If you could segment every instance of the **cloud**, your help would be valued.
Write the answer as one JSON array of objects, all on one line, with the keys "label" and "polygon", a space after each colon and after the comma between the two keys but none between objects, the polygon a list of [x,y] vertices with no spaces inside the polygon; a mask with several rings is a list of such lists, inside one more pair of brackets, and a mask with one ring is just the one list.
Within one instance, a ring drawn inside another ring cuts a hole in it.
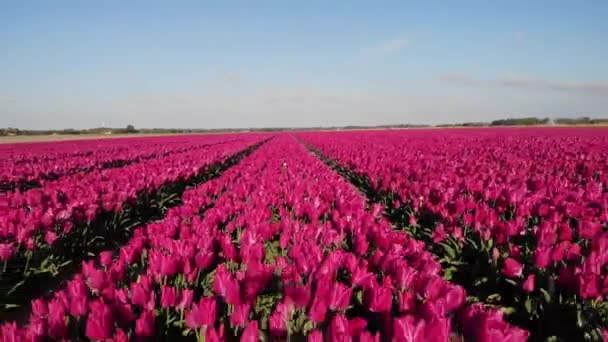
[{"label": "cloud", "polygon": [[281,102],[281,99],[275,96],[273,96],[266,99],[265,103],[271,105],[277,104]]},{"label": "cloud", "polygon": [[445,74],[440,76],[439,79],[443,82],[452,84],[456,84],[474,86],[481,85],[481,81],[472,77],[468,75],[457,73],[451,73],[449,74]]},{"label": "cloud", "polygon": [[527,33],[523,31],[517,31],[513,33],[513,36],[516,42],[518,43],[522,43],[526,41],[527,37]]},{"label": "cloud", "polygon": [[13,97],[0,97],[0,104],[13,104],[17,103],[17,99]]},{"label": "cloud", "polygon": [[608,82],[603,81],[595,82],[560,81],[542,79],[531,77],[527,75],[507,75],[496,78],[496,82],[501,85],[513,87],[544,90],[569,91],[573,91],[594,94],[608,94]]},{"label": "cloud", "polygon": [[186,104],[191,102],[190,98],[183,96],[168,96],[162,95],[158,96],[150,95],[141,95],[137,96],[132,96],[127,98],[127,101],[132,103],[150,105],[159,105],[182,104]]},{"label": "cloud", "polygon": [[384,41],[375,46],[370,47],[365,50],[366,55],[373,56],[385,56],[397,53],[411,46],[411,41],[406,37],[400,37]]},{"label": "cloud", "polygon": [[442,82],[456,85],[477,86],[498,86],[531,90],[548,91],[557,91],[570,92],[591,95],[608,95],[608,81],[585,82],[566,80],[555,80],[545,79],[523,74],[512,74],[502,75],[490,80],[482,80],[469,75],[456,73],[441,75],[439,78]]},{"label": "cloud", "polygon": [[291,102],[296,103],[303,103],[308,101],[308,98],[305,96],[300,95],[296,95],[290,98]]},{"label": "cloud", "polygon": [[337,94],[335,90],[331,89],[327,89],[313,85],[301,85],[297,86],[289,86],[281,88],[272,87],[261,89],[256,97],[261,98],[264,104],[273,105],[299,105],[306,104],[313,105],[315,104],[322,105],[340,104],[344,99],[341,94]]},{"label": "cloud", "polygon": [[320,102],[329,103],[337,103],[341,102],[341,98],[337,96],[323,96],[319,98]]},{"label": "cloud", "polygon": [[241,82],[242,81],[242,77],[237,73],[235,72],[229,71],[223,73],[220,78],[220,81],[227,84],[233,85]]},{"label": "cloud", "polygon": [[342,102],[342,98],[338,96],[328,95],[324,95],[320,96],[308,94],[296,94],[283,96],[273,95],[266,98],[264,102],[266,104],[272,105],[281,104],[290,104],[288,103],[297,104],[311,103],[330,104],[338,104]]}]

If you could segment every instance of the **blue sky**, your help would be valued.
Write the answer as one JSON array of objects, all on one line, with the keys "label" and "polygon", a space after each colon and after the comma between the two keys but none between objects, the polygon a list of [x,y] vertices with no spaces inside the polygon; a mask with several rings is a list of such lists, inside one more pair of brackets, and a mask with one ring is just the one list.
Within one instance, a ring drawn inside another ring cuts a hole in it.
[{"label": "blue sky", "polygon": [[608,1],[373,1],[13,1],[0,1],[0,127],[53,128],[99,126],[102,121],[108,126],[167,127],[251,127],[463,122],[530,115],[559,117],[585,115],[608,118]]}]

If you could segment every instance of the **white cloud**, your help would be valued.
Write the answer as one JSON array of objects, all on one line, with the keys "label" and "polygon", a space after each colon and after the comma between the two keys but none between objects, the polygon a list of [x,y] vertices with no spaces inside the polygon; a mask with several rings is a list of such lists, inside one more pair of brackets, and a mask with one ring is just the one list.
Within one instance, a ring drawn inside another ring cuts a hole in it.
[{"label": "white cloud", "polygon": [[591,94],[603,94],[608,95],[608,82],[604,81],[590,82],[568,81],[558,80],[550,80],[532,77],[528,75],[511,74],[511,75],[500,76],[496,79],[496,83],[505,86],[545,90],[569,91],[573,91]]},{"label": "white cloud", "polygon": [[127,102],[138,104],[149,105],[163,105],[182,104],[186,104],[191,102],[191,98],[184,96],[178,96],[156,95],[139,95],[135,96],[131,96],[126,98]]},{"label": "white cloud", "polygon": [[13,97],[0,97],[0,104],[13,104],[17,103],[17,99]]},{"label": "white cloud", "polygon": [[459,73],[448,74],[440,75],[439,79],[443,82],[455,85],[478,86],[499,86],[532,90],[549,91],[561,91],[591,95],[599,95],[608,96],[608,81],[586,81],[586,82],[567,80],[553,80],[541,78],[523,74],[512,74],[502,75],[490,80],[479,79],[473,76]]},{"label": "white cloud", "polygon": [[517,43],[522,43],[526,41],[527,37],[527,33],[523,31],[515,31],[513,35],[514,38]]},{"label": "white cloud", "polygon": [[370,47],[365,50],[366,55],[373,56],[385,56],[397,53],[411,46],[411,42],[409,38],[405,37],[399,37],[388,40],[382,42],[374,46]]},{"label": "white cloud", "polygon": [[242,81],[242,77],[238,73],[230,71],[227,71],[222,74],[219,81],[230,85],[238,84]]},{"label": "white cloud", "polygon": [[470,76],[465,74],[457,73],[451,73],[449,74],[445,74],[440,76],[439,79],[443,82],[453,84],[468,85],[475,86],[479,85],[483,82]]}]

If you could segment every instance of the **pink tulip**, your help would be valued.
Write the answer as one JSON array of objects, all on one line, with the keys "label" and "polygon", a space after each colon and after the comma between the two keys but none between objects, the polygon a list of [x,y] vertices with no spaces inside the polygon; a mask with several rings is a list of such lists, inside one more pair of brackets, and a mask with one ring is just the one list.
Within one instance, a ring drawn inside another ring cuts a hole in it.
[{"label": "pink tulip", "polygon": [[85,295],[79,295],[81,296],[77,296],[71,297],[69,311],[72,316],[77,317],[81,317],[86,316],[87,312],[88,314],[89,304],[88,297]]},{"label": "pink tulip", "polygon": [[241,337],[240,341],[245,342],[258,342],[259,340],[258,322],[255,320],[253,320],[246,326]]},{"label": "pink tulip", "polygon": [[514,278],[519,277],[522,275],[523,267],[518,261],[512,258],[505,259],[501,272],[504,275],[509,278]]},{"label": "pink tulip", "polygon": [[306,307],[310,301],[311,295],[310,287],[306,286],[307,287],[297,286],[286,286],[284,290],[286,297],[292,301],[296,307],[301,308]]},{"label": "pink tulip", "polygon": [[465,302],[466,298],[466,294],[465,290],[461,286],[453,285],[449,285],[444,288],[444,292],[443,297],[445,299],[446,309],[449,312],[453,312],[460,308]]},{"label": "pink tulip", "polygon": [[318,296],[313,297],[313,301],[308,313],[312,321],[319,323],[324,321],[328,309],[328,305],[326,300]]},{"label": "pink tulip", "polygon": [[103,340],[112,337],[112,331],[114,323],[110,306],[100,301],[91,303],[91,313],[86,322],[86,336],[93,340]]},{"label": "pink tulip", "polygon": [[19,341],[23,339],[24,337],[15,322],[8,322],[1,325],[0,330],[0,337],[2,337],[3,341],[11,342],[15,341]]},{"label": "pink tulip", "polygon": [[48,335],[55,339],[60,339],[66,336],[67,330],[65,319],[66,311],[65,304],[59,300],[54,299],[50,301],[48,306],[49,310],[48,321]]},{"label": "pink tulip", "polygon": [[179,295],[179,301],[177,305],[178,310],[183,310],[191,307],[193,300],[194,295],[194,291],[191,289],[182,289]]},{"label": "pink tulip", "polygon": [[192,305],[192,309],[186,313],[185,321],[187,326],[192,329],[196,329],[204,326],[209,327],[214,325],[216,318],[217,305],[215,298],[211,297],[202,297],[198,303]]},{"label": "pink tulip", "polygon": [[12,243],[0,243],[0,261],[4,262],[10,259],[14,254],[14,247]]},{"label": "pink tulip", "polygon": [[417,320],[413,317],[415,316],[407,315],[402,317],[394,319],[393,328],[393,341],[398,342],[412,342],[425,341],[425,334],[426,322],[423,320]]},{"label": "pink tulip", "polygon": [[549,248],[537,248],[535,252],[535,260],[536,266],[542,269],[546,268],[550,265],[551,261],[551,249]]},{"label": "pink tulip", "polygon": [[584,274],[579,277],[579,293],[583,298],[588,299],[595,299],[600,296],[598,280],[597,275],[589,273],[590,274]]},{"label": "pink tulip", "polygon": [[536,275],[532,274],[528,276],[524,282],[523,281],[522,288],[527,292],[533,292],[535,288],[535,276]]},{"label": "pink tulip", "polygon": [[113,255],[112,252],[108,251],[104,251],[100,253],[99,258],[101,265],[105,267],[106,268],[110,267],[112,264],[113,259]]},{"label": "pink tulip", "polygon": [[31,301],[32,313],[34,316],[39,317],[46,317],[48,314],[48,305],[46,301],[42,299],[35,299]]},{"label": "pink tulip", "polygon": [[352,289],[338,282],[333,284],[330,292],[329,301],[329,308],[333,310],[346,310],[349,306],[352,293]]},{"label": "pink tulip", "polygon": [[391,310],[392,304],[392,293],[391,289],[381,285],[379,285],[365,291],[365,299],[370,311],[375,312],[387,312]]},{"label": "pink tulip", "polygon": [[87,281],[91,289],[95,291],[99,291],[103,290],[106,286],[107,282],[106,274],[103,270],[92,269],[88,277]]},{"label": "pink tulip", "polygon": [[337,341],[352,340],[352,334],[351,336],[350,326],[349,322],[344,315],[340,313],[334,316],[330,323],[329,330],[330,341]]},{"label": "pink tulip", "polygon": [[149,312],[151,311],[144,310],[141,315],[137,320],[135,324],[135,334],[140,337],[149,337],[154,336],[154,327],[155,317],[154,312]]},{"label": "pink tulip", "polygon": [[322,332],[318,330],[313,330],[308,336],[308,342],[323,342],[324,340]]},{"label": "pink tulip", "polygon": [[240,305],[236,305],[233,312],[230,316],[230,323],[235,326],[239,326],[242,327],[246,325],[249,320],[250,306],[249,304],[238,304]]},{"label": "pink tulip", "polygon": [[161,287],[161,296],[160,303],[162,308],[166,308],[175,307],[177,304],[177,297],[176,293],[177,293],[176,289],[174,287],[168,286],[167,286],[166,285]]},{"label": "pink tulip", "polygon": [[138,305],[142,307],[146,306],[150,300],[152,295],[151,291],[145,284],[139,283],[131,283],[131,301],[134,305]]}]

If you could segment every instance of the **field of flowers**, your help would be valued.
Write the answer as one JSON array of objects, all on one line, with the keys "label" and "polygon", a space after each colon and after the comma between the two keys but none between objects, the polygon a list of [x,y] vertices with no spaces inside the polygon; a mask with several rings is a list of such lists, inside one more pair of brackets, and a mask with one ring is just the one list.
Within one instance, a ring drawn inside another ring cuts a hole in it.
[{"label": "field of flowers", "polygon": [[329,164],[363,190],[373,202],[380,203],[386,208],[388,217],[398,230],[404,230],[421,241],[437,256],[443,268],[445,278],[464,287],[469,295],[468,301],[495,305],[504,312],[508,321],[529,331],[533,340],[558,339],[569,341],[605,339],[608,325],[608,253],[608,131],[600,129],[563,129],[477,130],[453,130],[433,135],[431,131],[401,132],[362,132],[338,134],[305,134],[300,138]]},{"label": "field of flowers", "polygon": [[1,341],[104,340],[282,341],[286,340],[331,341],[554,341],[605,340],[608,336],[608,251],[608,131],[600,129],[469,129],[214,135],[12,145],[1,147],[0,288]]}]

